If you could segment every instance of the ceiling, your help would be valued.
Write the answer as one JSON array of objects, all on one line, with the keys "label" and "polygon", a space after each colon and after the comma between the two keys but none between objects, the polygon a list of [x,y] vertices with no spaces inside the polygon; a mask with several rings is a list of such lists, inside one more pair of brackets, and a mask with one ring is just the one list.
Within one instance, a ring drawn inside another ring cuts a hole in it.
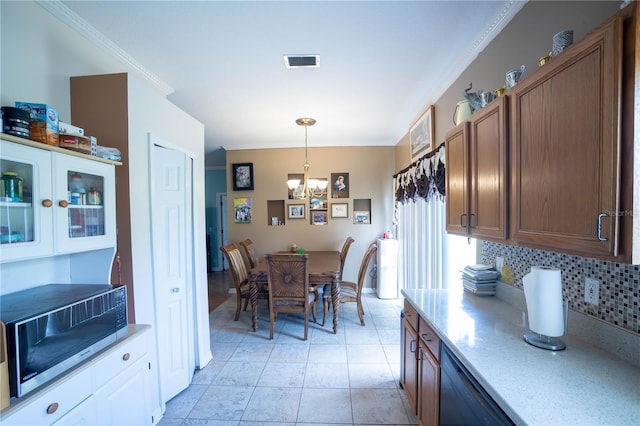
[{"label": "ceiling", "polygon": [[[308,130],[308,146],[393,146],[399,142],[423,110],[440,96],[478,54],[523,6],[523,1],[493,1],[62,1],[58,5],[78,21],[86,21],[108,42],[101,45],[115,52],[136,72],[145,77],[174,104],[205,125],[206,166],[224,165],[224,150],[296,147],[304,147],[304,130],[294,123],[298,117],[314,117],[318,123]],[[286,54],[319,55],[320,66],[315,68],[286,68],[284,58]]]}]

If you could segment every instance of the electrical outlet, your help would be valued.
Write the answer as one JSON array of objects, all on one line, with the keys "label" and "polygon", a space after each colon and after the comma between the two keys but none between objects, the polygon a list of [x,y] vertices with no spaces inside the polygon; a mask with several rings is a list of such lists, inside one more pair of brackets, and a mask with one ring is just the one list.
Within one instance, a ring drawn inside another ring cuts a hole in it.
[{"label": "electrical outlet", "polygon": [[495,258],[496,267],[496,271],[501,272],[504,265],[504,258],[499,256]]},{"label": "electrical outlet", "polygon": [[591,278],[585,278],[585,302],[595,305],[599,305],[599,281],[595,279]]}]

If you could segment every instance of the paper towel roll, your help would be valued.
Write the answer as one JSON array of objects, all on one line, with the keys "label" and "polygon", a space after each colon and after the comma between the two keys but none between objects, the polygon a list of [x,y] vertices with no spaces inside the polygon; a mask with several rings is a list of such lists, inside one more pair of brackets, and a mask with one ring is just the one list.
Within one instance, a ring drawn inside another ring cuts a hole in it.
[{"label": "paper towel roll", "polygon": [[541,266],[532,266],[532,271],[523,278],[523,283],[528,314],[529,324],[530,330],[545,336],[556,337],[562,336],[565,331],[565,326],[562,295],[561,270],[557,268],[553,268]]}]

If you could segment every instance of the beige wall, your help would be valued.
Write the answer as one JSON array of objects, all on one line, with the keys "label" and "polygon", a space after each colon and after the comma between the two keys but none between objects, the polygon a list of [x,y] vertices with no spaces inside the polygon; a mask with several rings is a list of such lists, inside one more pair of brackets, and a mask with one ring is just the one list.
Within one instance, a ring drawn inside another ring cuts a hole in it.
[{"label": "beige wall", "polygon": [[[358,269],[366,248],[391,227],[393,210],[392,177],[394,166],[394,147],[325,147],[321,148],[309,148],[310,178],[330,178],[331,173],[349,172],[350,191],[348,219],[329,219],[328,225],[310,225],[308,212],[305,219],[287,219],[284,226],[268,226],[267,200],[284,200],[286,204],[300,202],[296,200],[288,200],[287,175],[291,173],[303,173],[304,148],[227,151],[227,183],[229,226],[229,242],[238,242],[246,238],[252,239],[256,245],[259,257],[269,252],[288,249],[293,244],[311,250],[340,249],[347,236],[352,236],[356,241],[351,247],[345,266],[344,279],[357,280]],[[232,191],[231,164],[253,162],[254,176],[254,191]],[[251,224],[234,224],[233,201],[235,197],[250,197],[253,203]],[[371,224],[353,224],[353,202],[355,198],[371,198]],[[372,287],[373,283],[368,279],[364,286]]]},{"label": "beige wall", "polygon": [[[504,75],[509,70],[525,64],[524,78],[538,67],[537,60],[551,51],[553,34],[568,28],[574,30],[574,41],[578,40],[618,10],[621,2],[615,1],[529,1],[504,29],[478,56],[434,104],[435,132],[436,146],[443,142],[447,132],[453,128],[453,115],[456,104],[463,99],[464,91],[471,82],[474,86],[470,91],[486,90],[490,91],[505,86]],[[396,172],[410,165],[409,144],[405,135],[396,146]]]}]

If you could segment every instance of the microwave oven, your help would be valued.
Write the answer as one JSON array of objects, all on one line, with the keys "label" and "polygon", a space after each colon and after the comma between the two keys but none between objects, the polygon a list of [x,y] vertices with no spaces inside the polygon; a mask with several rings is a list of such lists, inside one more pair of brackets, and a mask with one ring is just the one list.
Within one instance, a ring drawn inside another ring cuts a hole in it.
[{"label": "microwave oven", "polygon": [[6,327],[10,396],[19,398],[47,383],[116,341],[127,334],[127,307],[125,286],[115,287],[110,285],[90,284],[50,284],[0,296],[0,319],[5,323]]}]

